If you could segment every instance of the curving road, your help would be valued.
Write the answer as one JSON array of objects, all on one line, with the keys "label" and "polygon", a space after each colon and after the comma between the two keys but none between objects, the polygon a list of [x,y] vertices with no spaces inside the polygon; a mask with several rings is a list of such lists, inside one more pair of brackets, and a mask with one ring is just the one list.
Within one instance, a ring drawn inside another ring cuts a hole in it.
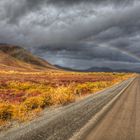
[{"label": "curving road", "polygon": [[140,113],[140,97],[139,93],[140,89],[139,85],[140,83],[140,77],[134,79],[130,79],[123,82],[97,94],[92,95],[82,100],[64,107],[61,107],[57,109],[51,109],[44,112],[44,115],[36,120],[31,122],[12,129],[7,131],[0,134],[0,140],[66,140],[70,139],[75,140],[81,139],[79,140],[137,140],[139,136],[140,125],[140,121],[139,117]]}]

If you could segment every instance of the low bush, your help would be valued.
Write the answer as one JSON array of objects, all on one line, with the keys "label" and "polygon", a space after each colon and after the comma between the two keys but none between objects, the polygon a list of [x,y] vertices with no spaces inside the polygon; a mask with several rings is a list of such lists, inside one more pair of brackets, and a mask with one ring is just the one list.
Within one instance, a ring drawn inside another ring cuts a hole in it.
[{"label": "low bush", "polygon": [[62,105],[72,102],[76,101],[75,100],[75,96],[73,90],[72,91],[71,87],[67,87],[62,86],[60,87],[56,88],[58,89],[54,89],[54,91],[51,95],[51,98],[52,104],[62,104]]},{"label": "low bush", "polygon": [[30,97],[25,100],[23,104],[23,105],[27,110],[28,111],[38,108],[42,108],[45,107],[46,103],[45,98],[44,98],[41,96],[38,96],[34,97]]},{"label": "low bush", "polygon": [[13,116],[13,106],[7,103],[0,103],[0,119],[3,120],[10,120]]}]

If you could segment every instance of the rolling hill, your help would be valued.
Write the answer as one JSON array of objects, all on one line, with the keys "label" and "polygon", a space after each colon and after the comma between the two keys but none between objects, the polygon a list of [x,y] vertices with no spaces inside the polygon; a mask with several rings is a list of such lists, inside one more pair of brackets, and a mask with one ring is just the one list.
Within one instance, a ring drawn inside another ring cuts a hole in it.
[{"label": "rolling hill", "polygon": [[33,55],[33,54],[23,48],[19,46],[4,44],[0,44],[0,69],[3,70],[13,70],[30,71],[46,70],[57,69],[52,65],[50,64],[46,61],[41,58],[38,57]]}]

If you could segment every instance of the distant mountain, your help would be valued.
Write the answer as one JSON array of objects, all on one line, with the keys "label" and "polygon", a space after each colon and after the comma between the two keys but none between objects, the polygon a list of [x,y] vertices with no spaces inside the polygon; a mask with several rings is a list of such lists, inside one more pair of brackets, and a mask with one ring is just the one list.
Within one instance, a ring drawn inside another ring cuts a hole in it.
[{"label": "distant mountain", "polygon": [[139,68],[133,70],[123,69],[113,69],[106,67],[92,67],[88,69],[82,70],[80,70],[69,68],[56,65],[54,66],[60,69],[63,69],[69,71],[75,71],[79,72],[77,71],[84,72],[138,72],[139,74],[140,70]]},{"label": "distant mountain", "polygon": [[52,65],[50,64],[46,61],[41,58],[38,57],[33,55],[33,54],[23,48],[19,46],[4,44],[0,44],[0,67],[1,69],[18,70],[42,70],[53,69],[57,69]]},{"label": "distant mountain", "polygon": [[61,70],[72,71],[80,71],[82,70],[78,70],[70,68],[57,65],[54,65],[55,67]]},{"label": "distant mountain", "polygon": [[109,68],[105,68],[104,66],[104,68],[94,67],[88,69],[82,70],[78,69],[74,69],[70,68],[57,65],[54,66],[60,69],[63,69],[69,71],[74,71],[87,72],[113,72],[113,70]]},{"label": "distant mountain", "polygon": [[139,69],[135,70],[137,69],[132,70],[124,69],[113,69],[105,67],[100,68],[102,67],[98,68],[99,67],[93,67],[87,70],[88,71],[102,72],[138,72],[139,74],[140,70],[140,69]]},{"label": "distant mountain", "polygon": [[103,68],[99,67],[93,67],[88,69],[85,71],[94,72],[113,72],[114,70],[110,68],[106,67],[101,67]]}]

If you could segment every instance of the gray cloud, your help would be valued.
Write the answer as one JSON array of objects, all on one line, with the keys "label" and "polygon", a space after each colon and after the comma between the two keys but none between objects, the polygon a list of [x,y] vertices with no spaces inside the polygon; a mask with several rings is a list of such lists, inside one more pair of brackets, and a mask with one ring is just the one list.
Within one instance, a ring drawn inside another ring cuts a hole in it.
[{"label": "gray cloud", "polygon": [[[139,49],[140,41],[140,2],[136,0],[79,0],[12,0],[0,0],[0,42],[16,44],[25,46],[26,48],[30,48],[33,52],[47,59],[52,63],[67,65],[67,60],[71,61],[71,66],[76,68],[76,64],[82,67],[87,67],[93,65],[101,66],[106,64],[108,66],[115,66],[115,61],[118,66],[122,66],[124,64],[129,65],[136,63],[137,65],[140,61],[140,47]],[[81,63],[84,62],[89,62],[91,63]]]},{"label": "gray cloud", "polygon": [[12,1],[6,0],[1,0],[0,5],[4,7],[3,8],[5,16],[7,16],[9,21],[7,22],[13,23],[18,22],[19,19],[30,12],[32,12],[36,10],[38,10],[42,8],[42,6],[46,6],[46,8],[48,4],[55,5],[64,6],[73,4],[82,3],[89,3],[95,5],[101,5],[99,4],[106,5],[104,4],[111,5],[109,4],[116,6],[123,6],[132,4],[137,0],[19,0],[21,1],[15,0],[10,0]]},{"label": "gray cloud", "polygon": [[63,5],[67,5],[78,4],[83,2],[84,3],[88,3],[96,5],[101,5],[99,4],[104,5],[115,5],[116,6],[132,4],[136,1],[134,0],[48,0],[48,3],[54,4],[57,5],[55,4],[62,6]]},{"label": "gray cloud", "polygon": [[[41,57],[46,57],[44,58],[49,59],[50,55],[60,57],[72,59],[78,59],[91,60],[100,59],[102,61],[114,61],[129,62],[133,62],[135,63],[140,61],[140,58],[136,57],[131,54],[116,48],[112,48],[107,46],[100,46],[94,45],[94,46],[90,44],[86,44],[80,43],[82,44],[70,44],[66,46],[67,45],[55,46],[50,46],[40,47],[36,50],[38,54],[40,54]],[[47,53],[48,55],[45,54]]]},{"label": "gray cloud", "polygon": [[1,0],[0,5],[2,8],[3,6],[3,13],[5,17],[9,23],[13,23],[18,22],[18,20],[30,12],[32,12],[36,10],[39,10],[42,6],[44,2],[45,4],[45,0],[19,0],[21,1],[15,0]]}]

